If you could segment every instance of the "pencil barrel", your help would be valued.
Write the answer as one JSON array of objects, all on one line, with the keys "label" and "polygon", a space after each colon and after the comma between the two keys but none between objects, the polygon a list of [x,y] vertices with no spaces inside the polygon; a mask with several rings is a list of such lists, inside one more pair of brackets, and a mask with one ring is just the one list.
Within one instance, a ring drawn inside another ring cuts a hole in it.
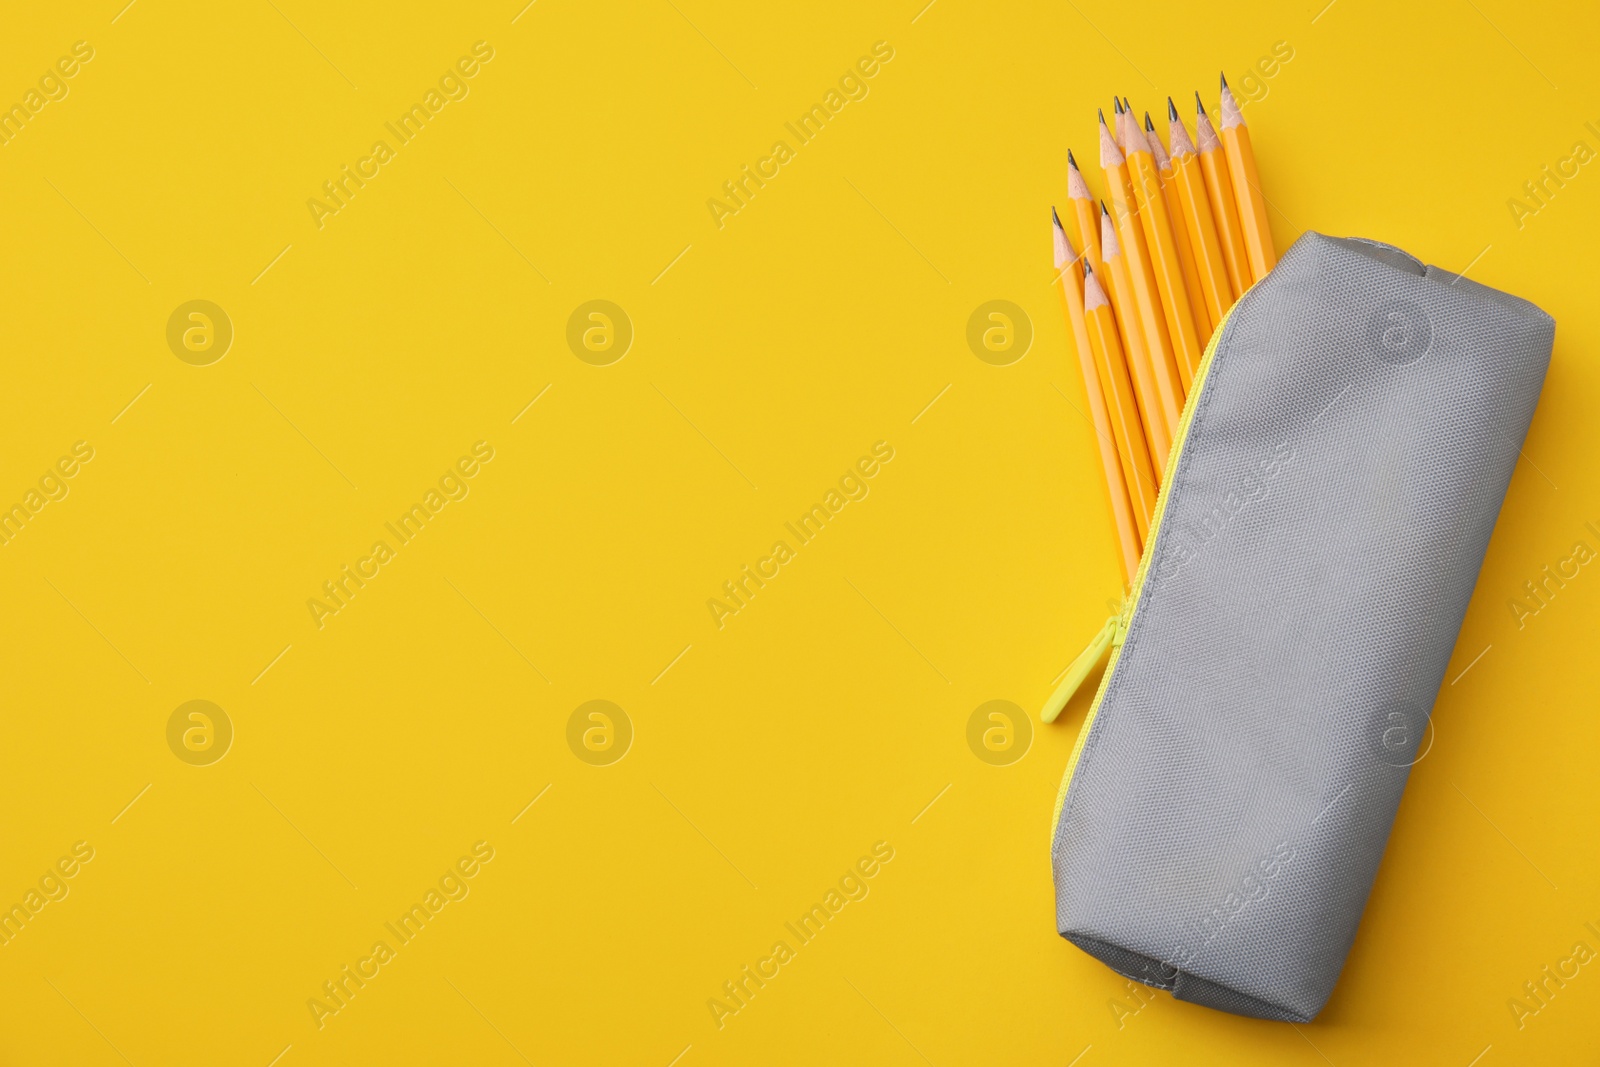
[{"label": "pencil barrel", "polygon": [[1091,270],[1099,270],[1103,263],[1100,238],[1099,212],[1094,199],[1073,198],[1068,201],[1070,209],[1068,219],[1072,229],[1072,236],[1075,247],[1080,250]]},{"label": "pencil barrel", "polygon": [[1201,351],[1205,345],[1219,320],[1210,314],[1210,307],[1204,296],[1199,262],[1190,228],[1184,216],[1182,205],[1177,188],[1175,167],[1158,172],[1162,194],[1172,227]]},{"label": "pencil barrel", "polygon": [[1213,215],[1198,154],[1188,153],[1174,160],[1174,179],[1172,184],[1196,262],[1200,284],[1200,294],[1207,311],[1213,331],[1238,295],[1231,282]]},{"label": "pencil barrel", "polygon": [[1241,222],[1241,229],[1253,281],[1261,281],[1276,263],[1276,254],[1272,239],[1266,201],[1261,191],[1258,171],[1248,128],[1241,124],[1222,130],[1222,139],[1228,162],[1228,168]]},{"label": "pencil barrel", "polygon": [[1118,439],[1118,429],[1086,323],[1080,273],[1077,263],[1070,263],[1060,275],[1060,290],[1063,306],[1079,359],[1091,424],[1094,431],[1125,574],[1130,580],[1137,568],[1150,517],[1134,506],[1125,474],[1124,449]]},{"label": "pencil barrel", "polygon": [[[1116,318],[1104,323],[1104,332],[1121,348],[1122,338],[1131,342],[1125,353],[1153,471],[1158,481],[1164,477],[1166,458],[1170,449],[1171,435],[1176,423],[1168,417],[1157,387],[1151,354],[1142,343],[1142,333],[1138,324],[1130,275],[1124,255],[1106,259],[1105,271],[1110,280],[1108,295]],[[1111,342],[1104,342],[1109,350]]]},{"label": "pencil barrel", "polygon": [[1219,147],[1203,150],[1199,154],[1203,177],[1231,284],[1235,293],[1241,295],[1251,284],[1253,274],[1245,244],[1236,200],[1224,150]]},{"label": "pencil barrel", "polygon": [[1170,340],[1181,385],[1186,396],[1202,353],[1177,245],[1158,175],[1149,151],[1135,151],[1129,156],[1128,164],[1156,290]]},{"label": "pencil barrel", "polygon": [[1149,358],[1152,379],[1165,427],[1175,427],[1185,396],[1141,223],[1138,218],[1136,195],[1125,162],[1106,168],[1113,222],[1129,276],[1129,313],[1136,315]]}]

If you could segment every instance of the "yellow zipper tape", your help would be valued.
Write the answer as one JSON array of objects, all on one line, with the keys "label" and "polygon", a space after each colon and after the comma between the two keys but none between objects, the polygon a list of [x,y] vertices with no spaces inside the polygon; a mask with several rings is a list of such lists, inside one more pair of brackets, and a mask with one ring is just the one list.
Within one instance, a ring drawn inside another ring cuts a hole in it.
[{"label": "yellow zipper tape", "polygon": [[[1161,485],[1145,549],[1120,616],[1116,617],[1114,630],[1110,640],[1110,657],[1091,705],[1075,740],[1057,796],[1051,830],[1052,846],[1073,775],[1119,659],[1123,643],[1143,592],[1144,585],[1176,472],[1203,389],[1208,379],[1212,360],[1233,312],[1244,299],[1243,294],[1227,311],[1209,341],[1194,379],[1194,387],[1188,395],[1165,469],[1174,476]],[[1053,721],[1072,694],[1068,692],[1058,705],[1054,703],[1067,686],[1064,681],[1040,715],[1046,722]],[[1094,647],[1103,639],[1103,630],[1072,666],[1077,668],[1092,650],[1097,661],[1099,650]],[[1080,675],[1070,689],[1075,690],[1082,679]],[[1069,667],[1069,682],[1074,671]],[[1082,673],[1092,666],[1092,659]]]}]

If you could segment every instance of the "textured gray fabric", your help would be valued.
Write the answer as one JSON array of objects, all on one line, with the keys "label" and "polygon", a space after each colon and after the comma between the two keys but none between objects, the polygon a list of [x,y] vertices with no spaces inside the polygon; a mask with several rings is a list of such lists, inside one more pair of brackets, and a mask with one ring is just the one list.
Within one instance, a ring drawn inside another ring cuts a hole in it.
[{"label": "textured gray fabric", "polygon": [[1350,948],[1545,376],[1554,321],[1533,305],[1416,261],[1389,246],[1306,233],[1234,310],[1211,359],[1123,644],[1085,741],[1056,825],[1052,851],[1060,934],[1120,973],[1221,1011],[1306,1022],[1326,1004]]}]

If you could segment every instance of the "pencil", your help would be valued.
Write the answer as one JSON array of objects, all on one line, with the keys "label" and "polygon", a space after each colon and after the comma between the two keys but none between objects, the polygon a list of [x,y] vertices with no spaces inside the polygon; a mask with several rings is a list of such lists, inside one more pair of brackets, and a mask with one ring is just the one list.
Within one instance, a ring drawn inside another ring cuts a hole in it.
[{"label": "pencil", "polygon": [[[1116,333],[1115,319],[1111,316],[1097,329],[1110,328],[1110,341],[1102,340],[1096,359],[1096,370],[1100,376],[1124,473],[1124,481],[1131,503],[1142,546],[1154,521],[1155,506],[1159,493],[1159,483],[1154,471],[1125,356]],[[1097,299],[1096,307],[1104,306],[1110,313],[1109,301],[1096,273],[1086,267],[1083,275],[1084,283],[1085,317],[1089,310],[1087,302],[1092,293]]]},{"label": "pencil", "polygon": [[1131,110],[1125,99],[1117,102],[1118,113],[1115,122],[1115,142],[1125,158],[1128,150],[1127,133],[1126,127],[1128,122],[1132,121]]},{"label": "pencil", "polygon": [[[1147,532],[1159,487],[1154,475],[1126,359],[1120,345],[1104,362],[1097,364],[1100,385],[1110,416],[1124,484],[1134,507],[1141,543]],[[1060,219],[1052,209],[1057,271],[1070,264],[1070,285],[1065,285],[1063,291],[1069,298],[1069,319],[1075,312],[1074,329],[1082,319],[1087,280],[1095,272],[1086,263],[1081,273],[1074,261],[1073,246],[1062,228]]]},{"label": "pencil", "polygon": [[1188,228],[1184,221],[1181,203],[1176,186],[1176,176],[1174,166],[1147,111],[1145,115],[1145,138],[1150,148],[1158,175],[1161,191],[1176,244],[1201,350],[1203,350],[1216,323],[1210,317],[1203,295],[1198,263]]},{"label": "pencil", "polygon": [[1131,579],[1137,567],[1149,521],[1132,503],[1124,473],[1124,449],[1120,447],[1114,403],[1108,403],[1107,382],[1086,326],[1085,293],[1080,280],[1084,277],[1058,217],[1052,208],[1054,255],[1061,294],[1079,358],[1091,423],[1094,429],[1126,576]]},{"label": "pencil", "polygon": [[[1136,314],[1152,371],[1152,376],[1167,428],[1175,427],[1185,396],[1183,384],[1178,370],[1157,284],[1137,212],[1135,194],[1127,165],[1121,152],[1111,138],[1101,115],[1101,158],[1106,177],[1118,242],[1126,260],[1131,286],[1130,314]],[[1106,259],[1104,226],[1102,232],[1102,257]],[[1164,461],[1166,451],[1163,447],[1160,451]]]},{"label": "pencil", "polygon": [[[1128,486],[1134,519],[1140,531],[1140,550],[1148,539],[1158,493],[1158,484],[1153,471],[1137,410],[1130,393],[1124,391],[1122,398],[1123,411],[1119,416],[1108,402],[1114,429],[1120,424],[1127,430],[1134,483]],[[1084,275],[1084,317],[1097,372],[1109,369],[1113,374],[1126,370],[1112,309],[1096,272],[1090,271]],[[1126,388],[1129,383],[1124,373],[1121,384]],[[1135,556],[1132,566],[1137,569],[1139,558]]]},{"label": "pencil", "polygon": [[1175,213],[1182,221],[1195,262],[1199,283],[1192,295],[1198,294],[1210,323],[1210,330],[1214,331],[1235,298],[1213,218],[1199,158],[1173,103],[1169,97],[1168,108],[1173,179],[1167,186],[1174,192],[1178,208]]},{"label": "pencil", "polygon": [[1244,240],[1254,280],[1259,281],[1275,266],[1276,258],[1267,210],[1248,129],[1224,75],[1221,79],[1220,103],[1221,113],[1221,138],[1226,154],[1230,176],[1238,206]]},{"label": "pencil", "polygon": [[1173,222],[1162,191],[1157,167],[1145,133],[1132,113],[1125,110],[1126,163],[1137,198],[1139,216],[1164,315],[1177,360],[1177,367],[1185,393],[1189,388],[1202,354],[1183,268],[1183,263],[1173,230]]},{"label": "pencil", "polygon": [[1072,235],[1075,246],[1081,249],[1088,264],[1095,269],[1101,266],[1099,213],[1094,199],[1070,149],[1068,153],[1068,197],[1070,209],[1069,215],[1072,225]]},{"label": "pencil", "polygon": [[1214,221],[1231,285],[1236,296],[1241,296],[1254,279],[1245,245],[1225,152],[1213,128],[1200,96],[1196,91],[1197,107],[1195,141]]},{"label": "pencil", "polygon": [[1176,417],[1169,416],[1157,385],[1148,347],[1141,350],[1131,347],[1132,338],[1139,336],[1137,329],[1129,330],[1136,321],[1131,273],[1109,213],[1102,203],[1101,210],[1101,241],[1104,273],[1109,281],[1109,299],[1116,316],[1111,326],[1122,324],[1124,336],[1130,340],[1126,361],[1145,435],[1153,473],[1158,481],[1163,477]]},{"label": "pencil", "polygon": [[[1116,319],[1119,329],[1122,346],[1130,359],[1138,358],[1148,363],[1148,342],[1141,323],[1137,304],[1129,287],[1127,293],[1129,301],[1126,306],[1116,303]],[[1099,249],[1098,259],[1092,265],[1098,270],[1104,267],[1105,241],[1108,232],[1113,236],[1113,246],[1120,246],[1120,241],[1115,239],[1115,223],[1108,224],[1108,211],[1105,200],[1094,201],[1093,219],[1092,224]],[[1110,292],[1108,280],[1102,279],[1102,285]]]},{"label": "pencil", "polygon": [[[1101,261],[1092,265],[1097,273],[1105,272],[1101,284],[1111,298],[1115,314],[1113,324],[1120,332],[1119,338],[1146,436],[1148,454],[1158,482],[1165,452],[1158,452],[1150,433],[1151,419],[1157,420],[1157,427],[1166,425],[1154,384],[1150,355],[1140,322],[1125,259],[1104,202],[1096,204],[1095,223]],[[1108,248],[1116,258],[1114,264],[1105,262]]]}]

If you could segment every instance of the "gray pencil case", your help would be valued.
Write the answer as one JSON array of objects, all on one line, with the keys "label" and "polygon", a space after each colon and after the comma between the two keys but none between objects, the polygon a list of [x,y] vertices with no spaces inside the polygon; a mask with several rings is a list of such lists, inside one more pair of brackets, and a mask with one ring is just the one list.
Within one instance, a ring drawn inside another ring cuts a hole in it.
[{"label": "gray pencil case", "polygon": [[1548,366],[1555,322],[1537,307],[1373,242],[1308,233],[1236,305],[1210,343],[1184,414],[1148,544],[1122,617],[1107,624],[1112,657],[1079,735],[1056,808],[1051,844],[1059,931],[1067,940],[1127,977],[1214,1009],[1268,1019],[1309,1022],[1330,997],[1355,934],[1447,665]]}]

